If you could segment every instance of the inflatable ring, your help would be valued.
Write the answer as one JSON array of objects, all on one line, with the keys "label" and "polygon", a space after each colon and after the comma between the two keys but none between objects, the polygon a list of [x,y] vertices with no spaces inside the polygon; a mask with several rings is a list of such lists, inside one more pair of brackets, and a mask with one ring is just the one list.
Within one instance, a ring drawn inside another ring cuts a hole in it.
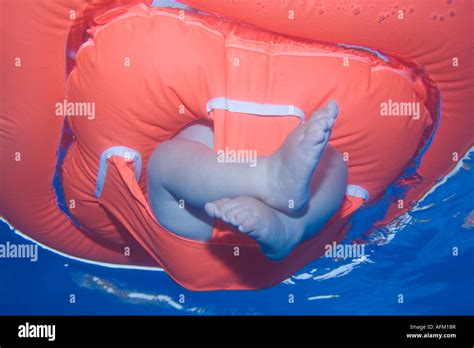
[{"label": "inflatable ring", "polygon": [[[5,164],[0,201],[1,217],[27,237],[71,257],[109,265],[146,268],[163,268],[176,282],[191,290],[256,289],[277,284],[323,253],[325,245],[343,241],[350,226],[350,217],[367,202],[375,201],[400,177],[408,165],[414,167],[421,178],[406,194],[402,208],[394,204],[383,219],[390,222],[430,189],[437,179],[448,172],[473,143],[469,120],[472,110],[470,99],[474,88],[469,38],[462,35],[470,30],[469,3],[421,3],[413,7],[407,0],[392,6],[384,4],[350,6],[344,3],[324,7],[299,1],[273,2],[232,2],[187,0],[189,5],[219,16],[196,11],[150,8],[147,1],[69,1],[65,4],[41,0],[3,3],[1,65],[4,82],[1,91],[0,118],[2,133],[0,140]],[[215,149],[257,149],[261,156],[275,151],[289,132],[331,97],[340,103],[340,116],[329,142],[345,156],[349,171],[349,183],[343,204],[322,231],[293,250],[283,261],[267,260],[254,241],[216,221],[210,242],[193,241],[169,232],[155,219],[146,197],[146,169],[151,150],[189,123],[203,118],[214,121]],[[433,7],[438,8],[436,20],[432,18]]]}]

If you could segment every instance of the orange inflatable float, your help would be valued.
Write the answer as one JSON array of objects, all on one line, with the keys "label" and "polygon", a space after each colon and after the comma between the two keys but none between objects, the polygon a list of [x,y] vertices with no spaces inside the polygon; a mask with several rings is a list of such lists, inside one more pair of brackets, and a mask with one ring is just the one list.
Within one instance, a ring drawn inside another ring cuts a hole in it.
[{"label": "orange inflatable float", "polygon": [[[254,289],[277,284],[323,253],[325,245],[342,241],[350,227],[350,217],[367,201],[376,201],[390,185],[411,165],[423,179],[407,192],[403,207],[397,205],[388,210],[385,221],[393,220],[430,189],[437,179],[449,171],[472,144],[471,126],[473,81],[469,35],[471,3],[400,2],[396,5],[338,4],[322,7],[311,2],[185,1],[195,7],[220,16],[182,10],[150,8],[146,2],[130,1],[125,7],[123,1],[69,1],[63,4],[46,1],[2,2],[2,77],[0,115],[3,168],[0,208],[1,217],[25,236],[66,255],[109,265],[163,268],[178,283],[191,290]],[[344,204],[322,231],[293,250],[283,261],[267,260],[253,240],[217,222],[209,243],[182,238],[164,229],[155,218],[146,199],[146,167],[151,151],[190,122],[203,118],[214,121],[215,149],[257,149],[261,156],[275,151],[287,134],[329,98],[338,100],[341,113],[329,142],[346,157],[349,170],[349,183]],[[16,26],[19,17],[25,25]]]}]

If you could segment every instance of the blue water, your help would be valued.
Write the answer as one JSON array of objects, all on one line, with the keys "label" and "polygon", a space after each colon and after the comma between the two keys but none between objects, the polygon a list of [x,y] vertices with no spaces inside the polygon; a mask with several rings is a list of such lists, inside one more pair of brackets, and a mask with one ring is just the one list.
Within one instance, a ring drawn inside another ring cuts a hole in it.
[{"label": "blue water", "polygon": [[[164,272],[108,268],[69,259],[44,249],[40,249],[38,262],[31,262],[26,259],[0,259],[0,314],[201,314],[324,314],[329,315],[348,314],[433,314],[474,314],[474,216],[472,159],[463,160],[455,174],[440,182],[436,189],[393,224],[373,229],[367,234],[374,222],[369,213],[355,216],[355,226],[365,226],[351,231],[349,240],[357,239],[366,241],[365,255],[356,259],[339,259],[323,258],[316,260],[286,281],[272,288],[254,291],[189,292],[173,282]],[[1,221],[0,226],[0,243],[28,243]],[[75,295],[75,303],[70,303],[70,294]]]}]

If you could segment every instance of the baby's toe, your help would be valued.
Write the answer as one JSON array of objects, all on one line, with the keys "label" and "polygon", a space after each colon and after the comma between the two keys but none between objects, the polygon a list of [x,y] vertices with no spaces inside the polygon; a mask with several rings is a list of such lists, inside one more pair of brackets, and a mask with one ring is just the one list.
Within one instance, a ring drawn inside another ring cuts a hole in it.
[{"label": "baby's toe", "polygon": [[237,201],[230,199],[217,206],[218,213],[218,217],[223,219],[225,222],[229,222],[229,221],[226,217],[226,213],[231,209],[240,205]]},{"label": "baby's toe", "polygon": [[304,142],[310,145],[316,145],[324,141],[327,133],[319,129],[316,129],[306,134],[303,140],[303,142]]},{"label": "baby's toe", "polygon": [[218,218],[221,218],[223,213],[222,208],[226,203],[230,201],[230,199],[228,198],[223,198],[212,202],[215,206],[214,212],[214,216]]},{"label": "baby's toe", "polygon": [[238,225],[236,222],[235,216],[241,211],[245,209],[245,207],[239,204],[239,205],[233,207],[227,210],[223,216],[223,220],[234,225]]},{"label": "baby's toe", "polygon": [[247,219],[254,215],[253,211],[249,208],[246,208],[235,214],[234,218],[235,224],[236,225],[240,225]]},{"label": "baby's toe", "polygon": [[316,120],[308,130],[308,132],[313,130],[316,128],[320,129],[323,131],[328,131],[333,127],[335,120],[334,118],[328,117],[321,117]]},{"label": "baby's toe", "polygon": [[257,227],[258,222],[258,218],[255,216],[251,216],[243,221],[242,224],[239,225],[239,229],[240,231],[245,233],[249,232],[253,230]]},{"label": "baby's toe", "polygon": [[207,202],[204,207],[207,214],[211,217],[216,217],[217,207],[217,205],[213,202]]},{"label": "baby's toe", "polygon": [[329,100],[328,105],[327,103],[326,109],[328,112],[330,116],[330,117],[335,118],[337,117],[339,112],[339,108],[337,102],[333,100]]},{"label": "baby's toe", "polygon": [[315,120],[319,118],[326,117],[333,118],[333,119],[337,117],[338,113],[339,112],[337,103],[333,100],[330,100],[327,104],[327,105],[315,111],[311,116],[311,120]]},{"label": "baby's toe", "polygon": [[314,122],[315,121],[318,119],[326,117],[331,117],[331,114],[327,107],[323,107],[315,111],[311,116],[310,120]]},{"label": "baby's toe", "polygon": [[223,198],[212,202],[213,203],[218,207],[223,205],[225,203],[231,200],[228,198]]}]

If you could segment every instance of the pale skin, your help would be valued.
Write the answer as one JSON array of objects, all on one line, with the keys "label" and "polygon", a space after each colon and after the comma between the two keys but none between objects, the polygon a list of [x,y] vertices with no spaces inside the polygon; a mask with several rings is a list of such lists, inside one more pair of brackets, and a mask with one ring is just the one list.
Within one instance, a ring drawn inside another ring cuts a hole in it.
[{"label": "pale skin", "polygon": [[148,168],[148,196],[153,211],[161,225],[176,234],[196,240],[207,241],[211,238],[213,219],[220,219],[256,240],[267,257],[271,259],[282,259],[297,245],[319,231],[339,208],[343,199],[347,183],[347,166],[339,152],[327,144],[338,113],[337,103],[331,100],[325,107],[315,111],[309,120],[292,131],[277,151],[270,156],[259,157],[255,168],[245,163],[219,163],[214,149],[212,124],[204,122],[194,123],[181,131],[172,139],[159,144],[150,157]]}]

